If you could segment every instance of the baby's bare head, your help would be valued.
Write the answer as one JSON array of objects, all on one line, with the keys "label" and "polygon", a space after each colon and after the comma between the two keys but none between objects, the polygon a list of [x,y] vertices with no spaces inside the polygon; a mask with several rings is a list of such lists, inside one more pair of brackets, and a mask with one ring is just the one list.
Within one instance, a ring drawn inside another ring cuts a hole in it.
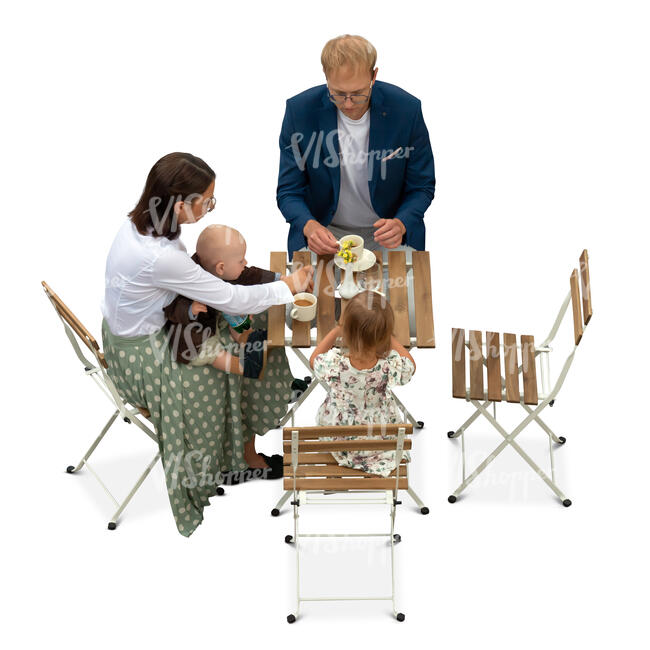
[{"label": "baby's bare head", "polygon": [[196,250],[204,269],[226,280],[234,280],[238,278],[246,265],[246,242],[242,235],[236,229],[223,225],[210,225],[201,232],[197,241]]}]

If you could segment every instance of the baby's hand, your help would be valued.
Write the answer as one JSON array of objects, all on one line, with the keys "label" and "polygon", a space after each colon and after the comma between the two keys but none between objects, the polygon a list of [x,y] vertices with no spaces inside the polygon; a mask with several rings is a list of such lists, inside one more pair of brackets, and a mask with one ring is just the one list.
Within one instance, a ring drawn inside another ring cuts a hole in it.
[{"label": "baby's hand", "polygon": [[251,330],[247,330],[243,332],[238,332],[229,325],[229,329],[232,337],[235,342],[240,343],[244,342],[247,340]]},{"label": "baby's hand", "polygon": [[193,301],[191,306],[191,310],[193,315],[196,316],[200,313],[206,313],[207,311],[207,306],[204,304],[197,301]]}]

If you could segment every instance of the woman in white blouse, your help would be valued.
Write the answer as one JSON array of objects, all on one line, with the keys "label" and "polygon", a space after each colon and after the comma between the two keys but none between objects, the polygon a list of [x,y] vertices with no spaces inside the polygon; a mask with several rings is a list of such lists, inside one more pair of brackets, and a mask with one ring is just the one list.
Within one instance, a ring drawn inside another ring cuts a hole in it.
[{"label": "woman in white blouse", "polygon": [[286,409],[286,399],[291,378],[284,350],[277,350],[274,362],[270,350],[264,380],[245,379],[224,373],[211,366],[196,368],[177,363],[173,360],[164,328],[163,308],[180,294],[228,313],[260,314],[271,306],[291,302],[292,294],[311,286],[313,269],[306,267],[276,282],[252,286],[231,285],[204,270],[191,259],[179,237],[181,225],[195,223],[214,208],[214,173],[204,161],[188,153],[172,153],[161,158],[150,171],[141,199],[118,231],[107,258],[102,331],[108,372],[125,399],[135,406],[147,408],[160,439],[170,501],[179,531],[188,537],[202,520],[202,509],[216,490],[222,473],[250,468],[269,468],[266,459],[255,452],[255,431],[265,433]]}]

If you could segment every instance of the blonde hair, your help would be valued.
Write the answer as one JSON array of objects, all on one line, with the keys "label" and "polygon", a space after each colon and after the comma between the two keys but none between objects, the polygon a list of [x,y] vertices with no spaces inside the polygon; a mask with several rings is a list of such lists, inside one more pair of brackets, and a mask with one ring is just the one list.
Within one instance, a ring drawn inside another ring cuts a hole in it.
[{"label": "blonde hair", "polygon": [[350,300],[346,306],[343,319],[343,339],[351,354],[361,354],[374,351],[378,356],[384,356],[390,349],[390,344],[394,326],[394,316],[391,306],[382,295],[372,291],[363,291]]},{"label": "blonde hair", "polygon": [[333,70],[347,64],[356,70],[365,69],[372,73],[375,67],[377,56],[376,50],[372,44],[364,38],[360,36],[346,34],[332,39],[326,43],[322,51],[321,58],[321,63],[326,76]]}]

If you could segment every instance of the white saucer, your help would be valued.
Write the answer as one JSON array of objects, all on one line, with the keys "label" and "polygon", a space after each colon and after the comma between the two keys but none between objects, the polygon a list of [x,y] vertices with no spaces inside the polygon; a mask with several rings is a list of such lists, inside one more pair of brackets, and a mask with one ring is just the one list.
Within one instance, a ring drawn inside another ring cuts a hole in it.
[{"label": "white saucer", "polygon": [[347,265],[342,258],[336,255],[334,258],[335,264],[340,268],[350,270],[354,272],[361,272],[370,269],[377,261],[373,252],[367,249],[364,249],[360,259],[356,262]]}]

